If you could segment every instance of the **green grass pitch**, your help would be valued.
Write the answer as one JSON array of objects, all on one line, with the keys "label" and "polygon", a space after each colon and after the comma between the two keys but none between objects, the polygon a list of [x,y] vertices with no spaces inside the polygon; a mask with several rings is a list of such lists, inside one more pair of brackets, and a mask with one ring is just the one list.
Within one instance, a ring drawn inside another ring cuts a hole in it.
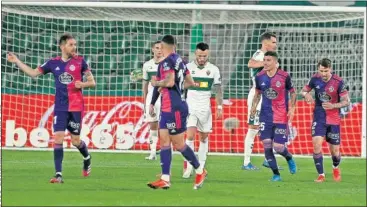
[{"label": "green grass pitch", "polygon": [[[54,172],[53,167],[53,151],[11,151],[3,150],[2,155],[2,205],[11,206],[54,206],[58,205],[69,206],[108,206],[137,205],[160,206],[165,205],[174,206],[203,205],[232,206],[236,205],[267,206],[281,205],[296,206],[366,206],[366,159],[344,159],[341,164],[342,174],[342,182],[338,183],[333,181],[331,172],[332,168],[330,158],[324,159],[327,182],[323,183],[313,183],[317,175],[312,158],[295,158],[299,169],[296,175],[290,175],[287,169],[286,163],[283,158],[278,158],[278,164],[286,168],[281,173],[283,182],[273,183],[269,181],[272,174],[270,170],[262,167],[259,171],[244,171],[240,169],[243,158],[238,156],[209,156],[207,164],[208,178],[201,190],[193,190],[193,178],[186,180],[182,178],[182,156],[177,154],[173,155],[171,186],[170,190],[154,190],[147,187],[145,183],[155,180],[160,168],[159,160],[155,161],[144,161],[145,154],[103,153],[93,153],[91,177],[83,178],[81,172],[82,163],[81,154],[74,152],[65,152],[63,166],[64,184],[52,184],[48,183]],[[252,162],[260,167],[263,157],[254,157]]]}]

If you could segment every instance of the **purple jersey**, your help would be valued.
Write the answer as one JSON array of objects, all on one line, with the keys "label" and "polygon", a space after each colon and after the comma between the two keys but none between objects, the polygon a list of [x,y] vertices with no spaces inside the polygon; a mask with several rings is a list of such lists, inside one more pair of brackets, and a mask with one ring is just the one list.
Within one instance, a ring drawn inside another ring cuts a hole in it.
[{"label": "purple jersey", "polygon": [[175,83],[173,87],[169,88],[163,88],[161,92],[161,112],[174,112],[182,107],[182,103],[184,99],[183,94],[183,83],[186,75],[189,74],[189,70],[187,69],[185,64],[180,56],[176,53],[172,53],[166,58],[162,61],[160,63],[158,66],[157,76],[157,80],[164,80],[169,73],[173,73],[175,76]]},{"label": "purple jersey", "polygon": [[324,123],[330,125],[339,125],[340,123],[339,109],[337,108],[329,110],[325,110],[322,106],[323,101],[324,102],[336,103],[340,102],[340,98],[348,94],[347,88],[343,81],[341,77],[337,76],[336,74],[332,74],[332,76],[328,82],[323,81],[321,75],[318,73],[314,75],[304,87],[304,91],[311,91],[313,88],[315,91],[315,99],[314,118],[314,122]]},{"label": "purple jersey", "polygon": [[82,90],[75,87],[75,81],[82,81],[83,75],[86,72],[91,70],[83,57],[79,56],[75,56],[64,62],[60,57],[56,57],[49,60],[42,65],[37,68],[44,74],[51,73],[54,75],[56,92],[55,97],[55,111],[84,111],[84,103],[83,99]]},{"label": "purple jersey", "polygon": [[291,79],[288,73],[280,69],[279,68],[273,77],[269,77],[266,72],[267,71],[262,71],[255,77],[256,89],[260,93],[262,94],[262,102],[260,114],[260,122],[266,122],[284,124],[288,123],[287,111],[288,112],[288,92],[295,92],[291,82]]}]

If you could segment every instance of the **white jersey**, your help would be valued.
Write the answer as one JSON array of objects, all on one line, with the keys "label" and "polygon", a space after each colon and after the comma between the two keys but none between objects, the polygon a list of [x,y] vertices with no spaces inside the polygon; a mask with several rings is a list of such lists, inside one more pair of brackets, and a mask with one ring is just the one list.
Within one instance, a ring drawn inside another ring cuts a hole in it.
[{"label": "white jersey", "polygon": [[210,105],[211,91],[212,85],[216,85],[221,84],[221,76],[218,67],[211,63],[207,62],[204,67],[200,67],[193,61],[189,63],[188,62],[187,67],[190,73],[193,78],[195,83],[194,87],[189,88],[187,95],[187,102],[189,109],[189,111],[193,110],[202,111],[206,111],[210,109]]},{"label": "white jersey", "polygon": [[148,81],[149,81],[148,89],[148,93],[146,98],[147,99],[145,100],[150,102],[151,98],[152,98],[153,92],[154,87],[152,86],[150,81],[153,75],[154,77],[157,73],[158,68],[158,64],[157,62],[156,64],[154,59],[151,59],[143,64],[143,80]]},{"label": "white jersey", "polygon": [[[264,55],[265,53],[261,50],[260,49],[258,50],[253,54],[252,59],[256,60],[257,61],[263,61],[264,59]],[[263,67],[259,68],[253,68],[249,69],[251,70],[252,86],[254,89],[255,85],[255,78],[257,74],[261,71]]]}]

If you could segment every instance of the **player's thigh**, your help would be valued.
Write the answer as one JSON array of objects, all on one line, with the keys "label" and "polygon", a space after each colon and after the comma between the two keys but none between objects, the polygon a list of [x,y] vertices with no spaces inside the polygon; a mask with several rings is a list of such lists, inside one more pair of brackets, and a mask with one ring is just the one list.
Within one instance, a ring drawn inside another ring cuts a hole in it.
[{"label": "player's thigh", "polygon": [[79,137],[81,130],[82,124],[83,112],[79,111],[77,112],[70,112],[68,113],[68,117],[67,121],[68,123],[67,128],[70,133],[76,138],[77,137]]},{"label": "player's thigh", "polygon": [[276,123],[278,124],[274,124],[274,135],[273,139],[274,143],[276,143],[278,147],[281,145],[285,145],[285,144],[288,140],[288,136],[287,132],[288,126],[287,124],[282,124]]},{"label": "player's thigh", "polygon": [[326,140],[329,144],[334,145],[340,145],[340,126],[338,125],[327,125],[326,130]]},{"label": "player's thigh", "polygon": [[186,131],[187,127],[186,126],[187,112],[184,112],[176,110],[177,111],[169,112],[161,112],[161,117],[159,123],[159,128],[168,130],[169,135],[173,135],[180,134]]},{"label": "player's thigh", "polygon": [[274,124],[271,122],[267,122],[264,121],[260,122],[259,128],[259,132],[260,140],[262,141],[266,139],[273,139],[274,135]]},{"label": "player's thigh", "polygon": [[187,126],[188,128],[192,127],[197,128],[197,125],[199,121],[197,114],[197,112],[195,111],[190,111],[187,118]]},{"label": "player's thigh", "polygon": [[168,129],[164,128],[166,129],[160,128],[159,130],[159,134],[160,146],[163,147],[167,147],[171,145],[171,142],[169,134]]},{"label": "player's thigh", "polygon": [[209,111],[202,111],[198,113],[198,116],[199,120],[197,125],[198,129],[199,132],[206,133],[211,133],[212,131],[212,115],[211,110],[207,110]]},{"label": "player's thigh", "polygon": [[259,119],[260,115],[261,103],[261,98],[257,106],[255,115],[254,116],[250,116],[251,112],[252,104],[255,94],[255,90],[256,89],[252,88],[249,93],[247,102],[248,110],[248,118],[247,122],[249,126],[252,126],[249,128],[253,128],[257,129],[260,124],[260,120]]},{"label": "player's thigh", "polygon": [[188,127],[186,133],[186,138],[189,140],[194,140],[195,138],[196,133],[197,129],[196,127]]}]

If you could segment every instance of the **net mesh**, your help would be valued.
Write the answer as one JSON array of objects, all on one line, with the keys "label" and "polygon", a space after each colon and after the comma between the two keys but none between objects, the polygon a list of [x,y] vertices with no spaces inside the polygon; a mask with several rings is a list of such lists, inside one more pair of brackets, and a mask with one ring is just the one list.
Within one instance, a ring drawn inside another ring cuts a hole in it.
[{"label": "net mesh", "polygon": [[[2,124],[2,146],[50,147],[52,138],[52,119],[53,95],[55,91],[53,75],[46,75],[33,79],[26,76],[15,66],[6,61],[6,52],[13,51],[23,61],[34,69],[50,58],[59,55],[57,40],[63,33],[68,32],[74,35],[78,43],[78,53],[84,57],[91,67],[97,83],[97,88],[84,90],[86,98],[86,110],[83,122],[85,127],[82,136],[89,144],[91,148],[106,149],[134,149],[143,150],[148,148],[149,127],[143,120],[143,109],[141,83],[131,81],[130,72],[141,69],[143,63],[153,57],[149,45],[166,34],[173,34],[177,40],[177,52],[187,60],[192,60],[194,46],[202,40],[210,45],[210,61],[219,67],[222,75],[224,94],[224,120],[214,120],[213,132],[210,136],[210,152],[223,152],[238,153],[243,152],[243,142],[247,129],[247,97],[251,84],[247,63],[255,51],[260,48],[259,36],[264,32],[271,31],[277,33],[279,45],[280,66],[291,74],[294,85],[299,91],[316,71],[316,64],[319,59],[326,57],[332,60],[334,71],[345,80],[349,87],[350,95],[353,104],[347,109],[341,109],[342,123],[342,147],[344,154],[356,156],[361,155],[362,103],[362,80],[364,20],[363,13],[347,12],[310,12],[246,11],[142,9],[53,6],[24,6],[4,5],[2,9],[2,73],[2,113],[4,118]],[[312,154],[311,130],[312,107],[299,100],[293,126],[297,135],[289,146],[291,152],[298,154]],[[262,145],[256,140],[253,153],[262,153]],[[70,140],[66,139],[65,145],[72,148]],[[39,132],[45,126],[50,136],[43,132]]]}]

